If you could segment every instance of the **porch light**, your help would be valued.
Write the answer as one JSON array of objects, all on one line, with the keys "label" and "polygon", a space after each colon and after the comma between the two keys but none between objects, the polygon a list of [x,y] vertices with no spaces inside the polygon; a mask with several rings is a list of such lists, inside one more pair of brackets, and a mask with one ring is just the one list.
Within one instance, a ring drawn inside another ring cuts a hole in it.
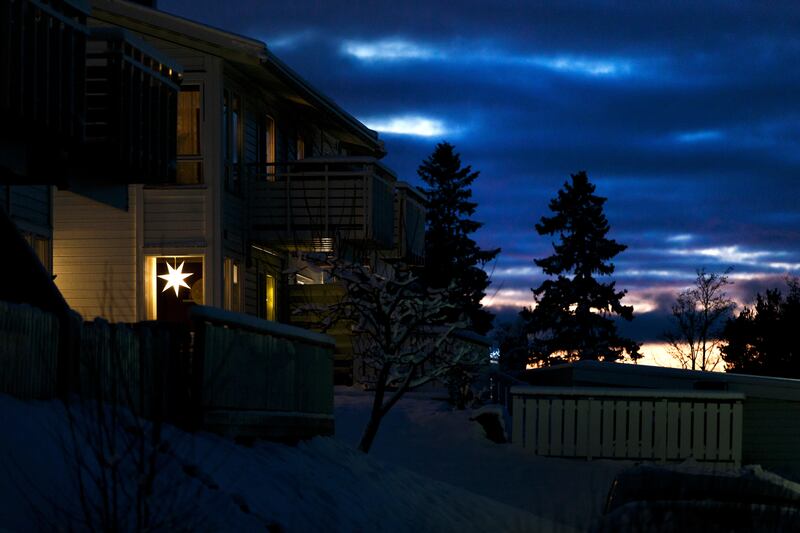
[{"label": "porch light", "polygon": [[167,261],[166,263],[168,270],[168,274],[161,275],[157,276],[167,282],[162,292],[166,291],[170,288],[174,288],[176,296],[178,296],[180,287],[184,287],[190,290],[190,286],[183,280],[194,274],[190,273],[183,273],[182,271],[185,262],[183,262],[177,268],[173,268]]}]

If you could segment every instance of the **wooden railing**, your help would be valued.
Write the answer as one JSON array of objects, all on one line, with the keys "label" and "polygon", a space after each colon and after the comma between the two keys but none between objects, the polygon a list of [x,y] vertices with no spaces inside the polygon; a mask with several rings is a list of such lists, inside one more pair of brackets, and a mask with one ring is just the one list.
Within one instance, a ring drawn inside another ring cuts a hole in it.
[{"label": "wooden railing", "polygon": [[208,307],[196,306],[191,309],[195,322],[194,371],[201,409],[202,427],[226,434],[247,437],[263,437],[277,439],[293,439],[333,433],[333,360],[334,340],[328,336],[295,327]]},{"label": "wooden railing", "polygon": [[312,250],[327,251],[340,241],[382,249],[392,248],[394,244],[394,184],[397,179],[374,158],[343,157],[339,158],[310,158],[292,162],[250,165],[248,204],[253,240],[269,245]]},{"label": "wooden railing", "polygon": [[561,457],[607,458],[665,461],[678,461],[691,458],[700,461],[740,464],[742,451],[742,403],[745,395],[736,393],[673,391],[646,389],[623,389],[532,387],[513,387],[511,391],[513,406],[512,442],[538,455]]},{"label": "wooden railing", "polygon": [[62,350],[59,320],[54,315],[31,306],[0,301],[0,394],[8,394],[24,399],[50,400],[59,396],[112,403],[150,420],[169,422],[186,429],[207,429],[234,436],[291,440],[333,433],[333,339],[325,335],[236,313],[198,306],[193,308],[193,326],[152,321],[132,324],[110,323],[101,319],[80,323],[74,345]]},{"label": "wooden railing", "polygon": [[83,136],[85,55],[87,35],[86,19],[89,8],[88,3],[80,0],[4,0],[0,5],[0,117],[5,131],[18,137],[35,131],[39,143],[57,137],[79,142]]},{"label": "wooden railing", "polygon": [[159,183],[174,181],[176,168],[177,102],[181,72],[177,63],[126,31],[116,28],[96,28],[91,31],[87,46],[86,67],[87,76],[86,87],[87,112],[86,117],[86,144],[83,165],[89,169],[104,172],[105,179],[114,178],[122,182]]}]

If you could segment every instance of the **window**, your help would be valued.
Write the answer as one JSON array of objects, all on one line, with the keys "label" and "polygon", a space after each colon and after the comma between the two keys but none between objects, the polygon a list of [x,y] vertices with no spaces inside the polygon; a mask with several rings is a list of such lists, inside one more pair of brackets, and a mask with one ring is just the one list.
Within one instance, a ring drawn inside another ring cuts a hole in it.
[{"label": "window", "polygon": [[241,275],[239,263],[231,258],[226,258],[224,266],[224,290],[225,288],[224,301],[225,309],[232,311],[241,312]]},{"label": "window", "polygon": [[274,181],[275,177],[275,157],[276,152],[275,147],[275,122],[271,116],[265,115],[262,120],[260,125],[259,140],[259,152],[258,157],[262,167],[263,176],[269,181]]},{"label": "window", "polygon": [[203,256],[147,256],[145,263],[145,294],[146,316],[148,320],[186,323],[190,321],[190,308],[194,305],[202,305],[204,301]]},{"label": "window", "polygon": [[305,158],[305,143],[303,137],[299,136],[297,137],[296,158],[297,160],[301,160]]},{"label": "window", "polygon": [[225,178],[227,189],[238,193],[241,189],[241,179],[243,171],[242,165],[243,161],[243,127],[241,98],[236,94],[226,90],[224,94],[223,111],[223,128],[224,132],[223,139],[225,158]]},{"label": "window", "polygon": [[183,85],[178,98],[177,133],[177,183],[183,185],[203,184],[201,140],[201,93],[199,85]]},{"label": "window", "polygon": [[276,308],[277,310],[276,301],[277,291],[276,278],[268,273],[265,277],[265,305],[266,313],[265,318],[272,321],[276,320]]},{"label": "window", "polygon": [[39,260],[48,272],[52,272],[52,263],[51,242],[49,238],[44,237],[28,233],[22,233],[25,239],[31,247]]}]

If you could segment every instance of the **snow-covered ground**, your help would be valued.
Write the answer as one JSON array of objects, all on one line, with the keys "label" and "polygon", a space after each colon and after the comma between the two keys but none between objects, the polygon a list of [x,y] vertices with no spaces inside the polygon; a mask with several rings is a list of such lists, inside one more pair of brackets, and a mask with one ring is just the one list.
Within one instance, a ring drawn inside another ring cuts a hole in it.
[{"label": "snow-covered ground", "polygon": [[[401,466],[434,479],[457,486],[547,519],[565,530],[573,528],[584,530],[602,513],[611,484],[616,474],[633,463],[625,461],[588,461],[537,457],[510,444],[497,444],[487,439],[480,425],[470,420],[472,411],[454,411],[434,393],[410,393],[398,402],[384,420],[369,455],[386,463]],[[370,396],[356,389],[336,388],[336,438],[356,446],[369,412]]]},{"label": "snow-covered ground", "polygon": [[[162,531],[196,531],[469,532],[584,531],[598,523],[614,476],[633,465],[629,462],[567,460],[536,457],[512,445],[490,442],[480,425],[470,419],[474,411],[454,411],[436,393],[413,393],[402,399],[385,418],[369,456],[355,450],[370,409],[371,395],[355,389],[339,388],[336,392],[336,438],[318,438],[293,446],[262,442],[246,447],[212,434],[188,434],[173,428],[164,428],[167,445],[159,453],[159,466],[152,503],[152,515],[164,521]],[[89,433],[92,419],[79,409],[72,409],[79,424],[71,426],[60,402],[23,402],[0,394],[0,531],[80,530],[85,520],[76,473],[70,427],[76,428],[79,442]],[[800,486],[753,467],[718,474],[768,481],[792,500],[800,501]],[[615,511],[618,515],[634,504],[648,512],[674,509],[671,504],[634,502]],[[91,471],[98,471],[89,446],[85,443],[78,446]],[[704,472],[710,467],[687,464],[667,468],[691,473]],[[98,502],[98,490],[87,479],[83,486],[87,500]],[[105,457],[129,468],[130,457]],[[129,475],[126,490],[135,494],[136,477]],[[101,513],[89,512],[93,522]],[[131,434],[130,427],[118,434]]]},{"label": "snow-covered ground", "polygon": [[[170,445],[161,456],[152,514],[165,520],[163,530],[238,531],[341,531],[345,532],[412,531],[568,531],[572,530],[516,507],[434,480],[452,466],[448,463],[427,477],[391,463],[394,459],[416,469],[408,460],[415,446],[419,446],[420,465],[435,458],[424,456],[441,448],[442,440],[421,447],[414,425],[403,431],[396,424],[407,412],[436,414],[438,403],[411,400],[391,417],[377,443],[376,456],[365,456],[341,440],[321,437],[294,447],[260,442],[251,447],[236,446],[232,441],[208,434],[190,435],[168,427],[164,436]],[[57,402],[23,402],[0,394],[0,427],[4,428],[0,444],[0,529],[23,531],[79,529],[85,519],[72,460],[70,428],[63,407]],[[339,396],[343,435],[363,413],[365,397],[347,393]],[[501,463],[497,461],[461,466],[481,479],[501,478],[508,474],[490,471]],[[404,445],[399,442],[393,457],[385,440],[408,433],[410,449],[400,452]],[[483,443],[478,436],[455,441],[480,451]],[[552,501],[550,493],[524,488],[526,495]],[[82,484],[89,500],[98,501],[92,482]],[[513,476],[504,492],[511,495],[520,476]],[[94,459],[85,443],[80,450],[90,465]],[[459,422],[442,425],[444,430],[461,427]],[[125,487],[135,494],[135,477]],[[89,418],[79,412],[79,428]],[[468,474],[464,473],[464,485],[473,488]],[[476,452],[488,461],[492,452]],[[542,486],[535,479],[531,487]]]}]

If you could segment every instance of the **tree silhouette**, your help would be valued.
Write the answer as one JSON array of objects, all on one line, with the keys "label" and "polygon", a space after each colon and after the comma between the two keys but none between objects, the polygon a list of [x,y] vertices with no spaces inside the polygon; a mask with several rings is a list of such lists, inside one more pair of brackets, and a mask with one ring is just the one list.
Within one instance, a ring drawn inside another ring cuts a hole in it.
[{"label": "tree silhouette", "polygon": [[736,317],[728,319],[721,335],[722,342],[721,351],[728,372],[743,373],[791,378],[800,378],[800,342],[796,333],[797,326],[800,322],[800,279],[787,279],[788,293],[785,297],[779,289],[770,289],[763,295],[758,293],[753,308],[747,307]]},{"label": "tree silhouette", "polygon": [[418,174],[428,186],[427,191],[429,202],[426,218],[426,258],[421,277],[426,284],[435,289],[444,289],[453,285],[457,288],[449,294],[453,308],[437,321],[442,324],[452,323],[465,317],[469,329],[484,335],[492,326],[493,314],[482,308],[481,301],[490,282],[487,273],[481,268],[497,256],[501,249],[482,250],[470,236],[481,227],[482,223],[470,219],[478,205],[470,200],[472,193],[470,187],[479,174],[469,166],[462,167],[460,157],[451,143],[438,143],[433,153],[418,167]]},{"label": "tree silhouette", "polygon": [[609,261],[627,247],[605,237],[610,229],[603,208],[606,198],[595,195],[595,187],[589,180],[586,172],[582,171],[572,176],[549,205],[554,216],[543,216],[535,227],[539,235],[559,235],[559,243],[553,243],[554,254],[534,262],[550,277],[533,291],[537,306],[522,311],[532,338],[531,355],[535,364],[548,365],[557,362],[581,359],[613,361],[622,358],[624,352],[633,359],[639,359],[639,344],[618,336],[612,315],[618,315],[627,320],[632,320],[633,307],[621,305],[621,300],[627,291],[616,291],[615,282],[600,283],[595,275],[609,276],[614,272],[614,265]]},{"label": "tree silhouette", "polygon": [[731,269],[726,270],[724,274],[708,273],[703,269],[699,269],[694,286],[681,292],[672,307],[675,329],[665,334],[670,354],[681,363],[683,368],[708,371],[715,370],[721,360],[718,350],[720,343],[719,333],[722,321],[731,311],[735,305],[727,296],[724,289],[730,282],[727,275]]}]

